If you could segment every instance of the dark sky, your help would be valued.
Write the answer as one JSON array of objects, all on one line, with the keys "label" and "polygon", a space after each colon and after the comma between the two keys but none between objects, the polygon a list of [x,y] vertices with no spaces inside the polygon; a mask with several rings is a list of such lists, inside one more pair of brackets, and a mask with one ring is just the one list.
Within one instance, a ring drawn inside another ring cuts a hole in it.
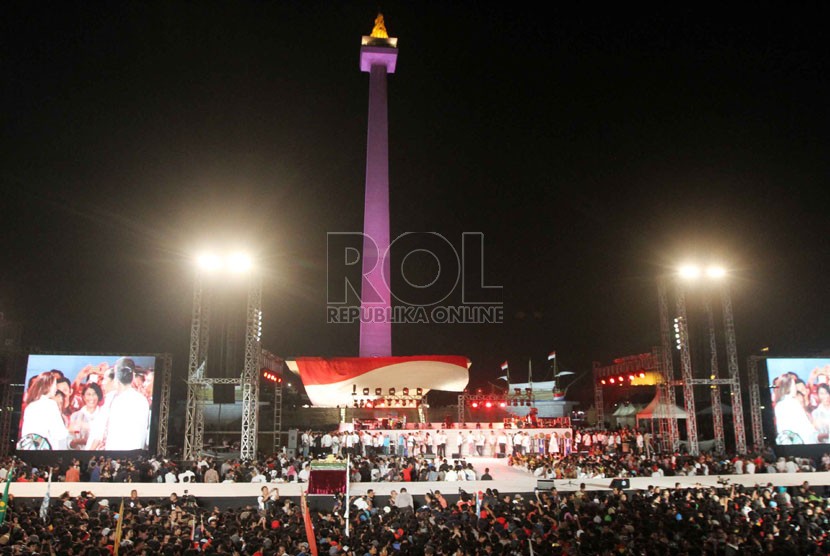
[{"label": "dark sky", "polygon": [[[473,383],[497,376],[502,359],[524,369],[529,355],[542,367],[546,353],[556,348],[563,366],[584,373],[593,361],[647,351],[659,341],[655,277],[688,258],[720,260],[730,268],[741,357],[766,344],[776,353],[803,353],[828,347],[830,324],[828,213],[830,165],[830,77],[824,13],[801,11],[730,13],[706,8],[644,12],[548,7],[545,13],[472,2],[383,2],[387,28],[399,41],[398,72],[389,78],[390,164],[392,232],[438,231],[459,245],[462,231],[485,233],[485,281],[504,287],[504,325],[400,326],[393,335],[397,353],[457,353],[471,357]],[[211,242],[248,245],[268,271],[264,283],[265,347],[281,355],[357,355],[357,327],[326,325],[326,232],[361,231],[368,79],[358,68],[360,36],[370,32],[378,3],[361,2],[3,4],[3,136],[0,256],[0,311],[24,323],[26,344],[57,351],[173,352],[178,374],[186,369],[192,289],[191,256]]]}]

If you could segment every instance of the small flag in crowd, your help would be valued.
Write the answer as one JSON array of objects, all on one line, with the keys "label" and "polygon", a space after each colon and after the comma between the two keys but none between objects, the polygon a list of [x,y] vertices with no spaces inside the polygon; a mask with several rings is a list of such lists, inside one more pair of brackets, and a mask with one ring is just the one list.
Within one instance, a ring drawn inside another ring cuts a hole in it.
[{"label": "small flag in crowd", "polygon": [[548,356],[548,360],[554,360],[556,357],[556,351],[551,351]]},{"label": "small flag in crowd", "polygon": [[49,507],[50,499],[50,491],[52,476],[52,471],[50,467],[48,479],[47,490],[41,504],[39,515],[41,519],[45,522],[48,520]]},{"label": "small flag in crowd", "polygon": [[5,520],[6,516],[8,507],[9,491],[10,484],[14,475],[14,468],[13,465],[7,474],[7,478],[2,499],[0,499],[0,526]]},{"label": "small flag in crowd", "polygon": [[114,543],[113,556],[118,556],[121,542],[122,534],[124,511],[124,499],[122,498],[117,521]]}]

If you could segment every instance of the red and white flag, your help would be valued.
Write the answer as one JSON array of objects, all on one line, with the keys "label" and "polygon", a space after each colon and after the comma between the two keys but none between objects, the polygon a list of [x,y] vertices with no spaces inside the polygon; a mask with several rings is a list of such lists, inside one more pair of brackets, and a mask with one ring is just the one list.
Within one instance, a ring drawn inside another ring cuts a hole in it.
[{"label": "red and white flag", "polygon": [[555,359],[556,357],[556,351],[553,351],[549,353],[548,358],[549,361]]},{"label": "red and white flag", "polygon": [[501,370],[503,371],[507,371],[509,367],[508,363],[509,362],[505,361],[501,364]]}]

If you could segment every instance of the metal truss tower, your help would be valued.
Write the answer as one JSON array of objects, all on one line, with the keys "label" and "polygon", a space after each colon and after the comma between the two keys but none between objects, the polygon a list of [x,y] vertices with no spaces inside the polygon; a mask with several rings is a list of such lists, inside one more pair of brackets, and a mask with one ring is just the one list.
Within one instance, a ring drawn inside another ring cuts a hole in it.
[{"label": "metal truss tower", "polygon": [[699,449],[694,392],[694,376],[691,359],[685,291],[681,288],[677,288],[676,294],[677,316],[675,320],[675,328],[677,332],[680,349],[682,383],[684,399],[684,408],[687,413],[686,420],[688,451],[690,455],[699,455]]},{"label": "metal truss tower", "polygon": [[259,386],[259,373],[261,366],[262,351],[261,346],[262,306],[262,298],[261,279],[256,275],[251,277],[249,289],[246,316],[245,357],[242,378],[242,424],[240,457],[244,460],[251,460],[256,459],[258,436]]},{"label": "metal truss tower", "polygon": [[764,447],[764,437],[762,421],[762,410],[760,390],[760,386],[758,382],[758,370],[757,372],[758,361],[763,358],[756,356],[749,356],[747,366],[750,406],[750,412],[754,450],[760,453]]},{"label": "metal truss tower", "polygon": [[[721,454],[725,452],[725,440],[720,388],[720,384],[712,384],[710,388],[712,413],[715,445],[715,452]],[[710,366],[710,379],[714,380],[719,378],[717,343],[717,338],[713,314],[711,304],[708,299],[705,302],[705,309],[707,317],[709,344]]]},{"label": "metal truss tower", "polygon": [[[695,378],[689,342],[690,326],[687,316],[685,285],[676,282],[676,306],[677,314],[674,325],[680,357],[682,376],[680,381],[671,379],[671,373],[666,373],[668,395],[674,392],[674,386],[683,386],[684,406],[687,412],[687,430],[690,454],[698,454],[699,448],[696,420],[694,392],[694,386],[709,386],[711,394],[716,450],[721,450],[725,447],[723,421],[720,399],[720,387],[729,386],[732,403],[736,453],[746,453],[746,442],[743,415],[741,390],[732,304],[726,285],[721,285],[720,293],[724,322],[725,341],[729,378],[718,377],[717,335],[710,300],[706,299],[704,303],[707,319],[710,375],[705,378]],[[661,335],[664,351],[663,365],[667,369],[671,370],[672,358],[669,346],[670,338],[666,332],[669,320],[667,286],[666,280],[660,280],[658,284],[658,294],[660,305]]]},{"label": "metal truss tower", "polygon": [[160,376],[161,385],[160,392],[157,445],[157,453],[162,456],[167,456],[169,423],[170,411],[171,382],[172,368],[172,356],[169,354],[162,354],[159,359],[161,364],[156,370],[157,376]]},{"label": "metal truss tower", "polygon": [[721,292],[726,340],[727,361],[729,376],[733,383],[731,392],[732,398],[733,422],[736,445],[735,449],[738,454],[746,454],[746,439],[740,382],[738,358],[733,311],[731,297],[727,286],[723,285]]},{"label": "metal truss tower", "polygon": [[[661,340],[661,370],[663,378],[663,384],[658,387],[658,391],[662,398],[671,407],[676,406],[676,395],[674,387],[674,376],[671,335],[671,329],[667,285],[665,280],[661,278],[658,282],[658,298]],[[679,433],[677,419],[673,417],[668,417],[659,420],[659,427],[664,450],[673,450],[679,440]]]},{"label": "metal truss tower", "polygon": [[603,390],[600,385],[600,370],[601,366],[600,363],[595,361],[592,365],[593,369],[594,388],[595,398],[594,402],[595,406],[597,423],[602,427],[604,427],[604,401]]},{"label": "metal truss tower", "polygon": [[184,460],[195,460],[199,456],[203,446],[204,418],[201,402],[203,391],[203,384],[199,381],[203,376],[207,361],[209,330],[209,305],[203,297],[203,278],[201,273],[197,273],[194,287],[187,385],[187,391],[183,456]]},{"label": "metal truss tower", "polygon": [[202,451],[204,443],[204,389],[205,385],[222,384],[241,385],[243,395],[240,458],[250,460],[256,457],[257,441],[259,388],[259,374],[261,358],[261,328],[262,322],[261,299],[261,282],[258,275],[252,274],[249,279],[246,319],[245,353],[243,370],[238,378],[206,378],[210,323],[210,295],[205,291],[203,274],[199,273],[196,278],[194,289],[190,349],[187,384],[187,398],[183,458],[187,460],[197,459]]}]

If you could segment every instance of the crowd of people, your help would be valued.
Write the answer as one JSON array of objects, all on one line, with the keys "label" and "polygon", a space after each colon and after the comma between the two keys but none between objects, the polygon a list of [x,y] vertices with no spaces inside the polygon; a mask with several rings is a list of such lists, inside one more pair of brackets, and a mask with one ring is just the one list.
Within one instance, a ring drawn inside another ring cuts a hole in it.
[{"label": "crowd of people", "polygon": [[[446,431],[402,431],[397,434],[305,432],[297,454],[278,453],[251,461],[205,457],[190,463],[157,457],[120,459],[97,455],[85,461],[78,458],[51,468],[53,482],[102,481],[134,483],[118,535],[118,501],[97,499],[92,492],[54,496],[45,508],[40,500],[10,500],[5,521],[0,527],[0,554],[111,555],[117,543],[123,556],[148,555],[237,554],[241,556],[306,555],[312,553],[299,500],[279,496],[279,482],[308,482],[311,461],[317,456],[343,460],[348,453],[352,483],[432,481],[436,486],[425,495],[411,495],[403,485],[386,496],[375,495],[373,488],[347,501],[344,496],[313,497],[313,538],[318,554],[395,555],[463,555],[702,554],[830,554],[830,502],[823,488],[814,488],[806,481],[798,489],[774,487],[759,477],[758,487],[746,488],[723,481],[718,488],[676,488],[663,490],[654,486],[642,491],[588,491],[583,483],[575,493],[559,493],[555,489],[508,495],[494,489],[466,487],[464,481],[491,479],[488,469],[477,469],[478,456],[505,452],[509,464],[537,477],[583,480],[595,478],[752,474],[830,470],[830,453],[815,461],[777,457],[772,452],[728,457],[652,452],[644,434],[641,444],[636,431],[576,431],[555,450],[559,438],[536,431],[471,430],[472,449],[439,456],[434,440]],[[262,482],[261,495],[223,509],[181,494],[191,482]],[[14,481],[47,481],[48,472],[11,458],[0,461],[0,482],[12,471]],[[170,498],[150,499],[141,496],[141,483],[169,483]],[[475,446],[478,431],[485,438],[483,454]],[[346,440],[356,434],[357,443]]]},{"label": "crowd of people", "polygon": [[0,527],[0,554],[53,554],[57,556],[100,556],[113,554],[116,543],[122,556],[225,554],[256,556],[307,556],[314,542],[318,554],[393,555],[577,555],[600,554],[647,555],[827,554],[830,550],[830,501],[806,482],[796,489],[775,488],[769,485],[752,488],[724,485],[718,488],[651,488],[641,491],[590,492],[583,485],[576,492],[560,493],[554,489],[513,495],[490,489],[477,493],[442,494],[438,489],[424,496],[411,496],[404,487],[393,497],[376,496],[373,492],[346,500],[341,494],[308,514],[314,527],[309,538],[299,501],[282,498],[278,489],[266,484],[260,497],[223,510],[174,493],[163,499],[142,499],[139,484],[124,501],[119,534],[120,502],[99,499],[89,491],[74,497],[65,492],[44,505],[39,501],[10,500],[5,521]]}]

